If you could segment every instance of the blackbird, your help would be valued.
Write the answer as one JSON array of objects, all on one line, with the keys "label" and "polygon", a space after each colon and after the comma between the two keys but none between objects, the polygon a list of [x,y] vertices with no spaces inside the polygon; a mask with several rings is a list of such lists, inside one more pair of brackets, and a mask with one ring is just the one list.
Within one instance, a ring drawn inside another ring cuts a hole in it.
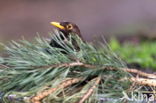
[{"label": "blackbird", "polygon": [[[64,38],[61,34],[60,36],[64,43],[67,41],[65,40],[68,40],[70,35],[74,34],[77,35],[83,40],[82,36],[81,35],[80,31],[77,25],[71,22],[51,22],[51,24],[55,27],[61,32],[64,34]],[[54,47],[64,49],[60,44],[59,44],[52,38],[51,42],[50,43],[51,46]],[[72,44],[73,44],[76,50],[80,50],[79,49],[78,45],[75,40],[72,40]]]}]

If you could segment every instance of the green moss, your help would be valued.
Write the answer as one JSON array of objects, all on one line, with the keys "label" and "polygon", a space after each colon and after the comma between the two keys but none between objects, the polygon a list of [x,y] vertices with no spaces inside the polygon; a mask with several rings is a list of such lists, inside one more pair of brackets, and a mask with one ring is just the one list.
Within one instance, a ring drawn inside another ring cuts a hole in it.
[{"label": "green moss", "polygon": [[141,44],[126,43],[121,45],[115,38],[112,38],[109,44],[110,44],[111,47],[113,51],[114,51],[122,57],[122,59],[126,60],[129,63],[136,63],[140,64],[143,68],[151,68],[156,69],[156,62],[155,64],[156,58],[156,41],[151,41],[153,42],[148,41],[140,43]]}]

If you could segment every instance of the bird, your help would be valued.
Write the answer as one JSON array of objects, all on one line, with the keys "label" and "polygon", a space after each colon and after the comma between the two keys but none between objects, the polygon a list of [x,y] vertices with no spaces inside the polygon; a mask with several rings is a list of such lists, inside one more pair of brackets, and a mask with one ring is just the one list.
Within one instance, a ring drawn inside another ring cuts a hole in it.
[{"label": "bird", "polygon": [[[65,37],[64,39],[64,37],[60,35],[61,38],[64,42],[69,39],[70,35],[74,35],[72,34],[77,35],[82,39],[80,40],[84,41],[83,37],[82,36],[79,28],[75,23],[69,22],[51,22],[49,23],[58,29],[58,31],[59,31],[63,33]],[[53,47],[59,48],[63,49],[64,48],[53,39],[51,39],[50,45]],[[77,51],[78,50],[80,49],[78,45],[74,39],[72,43]]]}]

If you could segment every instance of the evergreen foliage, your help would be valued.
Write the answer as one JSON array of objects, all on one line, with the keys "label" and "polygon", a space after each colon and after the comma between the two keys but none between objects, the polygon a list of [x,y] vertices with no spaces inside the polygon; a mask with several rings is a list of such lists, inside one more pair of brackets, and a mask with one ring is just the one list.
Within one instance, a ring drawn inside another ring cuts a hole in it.
[{"label": "evergreen foliage", "polygon": [[[12,41],[9,46],[5,46],[8,57],[1,57],[0,60],[1,65],[0,74],[0,90],[3,94],[2,99],[4,103],[14,102],[19,103],[25,102],[29,103],[31,98],[37,94],[49,88],[55,88],[59,86],[62,82],[70,78],[81,78],[80,82],[73,84],[66,88],[57,90],[53,93],[42,100],[43,103],[74,103],[78,101],[95,83],[96,79],[94,78],[101,77],[100,82],[96,84],[95,89],[92,95],[87,99],[85,103],[98,103],[101,98],[106,99],[111,98],[111,102],[113,101],[117,103],[121,102],[123,100],[120,98],[124,97],[124,93],[129,94],[128,88],[129,89],[131,84],[129,80],[125,81],[124,78],[128,78],[132,76],[120,68],[126,67],[122,61],[111,51],[109,47],[102,44],[100,48],[95,47],[88,43],[83,42],[78,36],[74,35],[70,37],[69,41],[65,42],[59,37],[64,35],[57,31],[55,33],[51,33],[53,39],[64,48],[51,47],[48,42],[44,38],[38,37],[35,38],[34,42],[30,42],[26,40],[21,40],[18,42]],[[71,41],[75,40],[80,48],[80,50],[76,50]],[[92,65],[94,68],[87,66],[78,65],[74,65],[74,63],[81,63]],[[109,68],[118,68],[117,70],[113,71],[106,69]],[[133,90],[138,88],[137,86]],[[105,102],[110,102],[109,100]],[[70,63],[73,63],[71,66]],[[102,93],[102,97],[100,96]]]}]

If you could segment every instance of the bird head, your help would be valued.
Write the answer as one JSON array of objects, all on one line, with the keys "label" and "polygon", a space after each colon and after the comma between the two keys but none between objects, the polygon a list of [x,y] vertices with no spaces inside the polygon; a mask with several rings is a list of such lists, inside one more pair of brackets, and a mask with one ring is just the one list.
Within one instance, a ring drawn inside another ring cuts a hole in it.
[{"label": "bird head", "polygon": [[[51,22],[51,26],[52,25],[57,28],[57,29],[63,33],[66,38],[66,40],[63,39],[65,38],[61,36],[62,39],[65,43],[66,41],[67,39],[68,41],[69,35],[75,34],[73,35],[77,35],[82,39],[80,40],[84,41],[83,37],[82,37],[79,29],[77,25],[71,22]],[[63,47],[61,46],[52,39],[50,45],[54,47],[61,48]],[[80,50],[80,48],[78,44],[75,40],[72,40],[72,44],[73,44],[76,50]]]},{"label": "bird head", "polygon": [[71,22],[51,22],[51,26],[52,25],[58,29],[59,31],[63,32],[65,36],[69,36],[68,35],[73,33],[78,35],[78,36],[82,38],[81,35],[80,31],[77,25]]}]

